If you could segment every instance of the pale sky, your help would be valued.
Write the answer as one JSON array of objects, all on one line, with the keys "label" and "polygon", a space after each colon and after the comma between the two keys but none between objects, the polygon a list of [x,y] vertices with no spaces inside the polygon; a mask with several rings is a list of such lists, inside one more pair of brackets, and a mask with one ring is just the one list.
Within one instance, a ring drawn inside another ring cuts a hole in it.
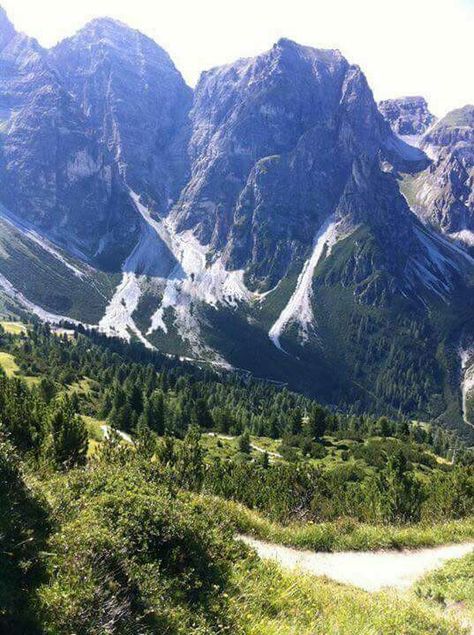
[{"label": "pale sky", "polygon": [[425,96],[433,112],[439,116],[454,108],[474,102],[474,0],[188,0],[0,0],[17,29],[37,38],[43,46],[51,46],[64,37],[72,34],[92,18],[103,16],[116,18],[145,33],[165,48],[190,85],[195,84],[202,70],[264,51],[281,37],[287,37],[302,44],[325,48],[339,48],[349,61],[360,65],[368,78],[377,100],[386,98],[417,94]]}]

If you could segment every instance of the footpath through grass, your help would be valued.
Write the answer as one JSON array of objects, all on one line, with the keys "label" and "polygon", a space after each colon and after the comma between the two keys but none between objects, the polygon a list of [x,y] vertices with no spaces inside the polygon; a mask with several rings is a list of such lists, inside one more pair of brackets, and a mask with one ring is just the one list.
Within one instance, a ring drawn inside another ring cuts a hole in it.
[{"label": "footpath through grass", "polygon": [[206,497],[206,503],[212,506],[226,517],[238,533],[248,534],[263,540],[297,548],[318,551],[368,550],[385,549],[417,548],[469,541],[474,538],[474,516],[466,519],[440,523],[433,526],[426,524],[418,524],[401,526],[364,524],[350,519],[342,519],[338,521],[318,523],[294,523],[282,525],[272,521],[240,504],[215,497]]}]

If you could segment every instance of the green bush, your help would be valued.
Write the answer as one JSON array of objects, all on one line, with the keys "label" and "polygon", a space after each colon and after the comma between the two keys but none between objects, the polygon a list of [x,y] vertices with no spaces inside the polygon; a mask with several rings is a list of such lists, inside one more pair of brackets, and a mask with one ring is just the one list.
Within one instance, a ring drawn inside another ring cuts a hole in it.
[{"label": "green bush", "polygon": [[227,584],[231,562],[237,547],[216,520],[198,503],[189,498],[175,496],[150,473],[143,473],[130,454],[128,465],[97,464],[91,472],[74,471],[53,481],[50,493],[54,498],[60,530],[51,538],[48,550],[55,555],[48,558],[49,579],[39,590],[40,606],[47,633],[85,633],[92,635],[106,632],[123,633],[199,633],[234,632],[227,618],[227,601],[222,592]]}]

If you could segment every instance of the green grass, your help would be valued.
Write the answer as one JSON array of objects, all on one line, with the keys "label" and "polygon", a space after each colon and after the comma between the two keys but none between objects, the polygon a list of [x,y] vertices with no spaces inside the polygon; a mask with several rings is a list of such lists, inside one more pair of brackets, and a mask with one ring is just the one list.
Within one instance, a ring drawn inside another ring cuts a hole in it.
[{"label": "green grass", "polygon": [[87,455],[90,459],[100,448],[104,439],[104,433],[100,426],[106,423],[106,420],[100,420],[90,416],[85,415],[81,415],[87,429],[89,438],[88,442],[88,446]]},{"label": "green grass", "polygon": [[82,394],[87,396],[90,395],[93,384],[92,380],[88,378],[83,378],[78,381],[70,385],[66,388],[68,395],[72,395],[74,393]]},{"label": "green grass", "polygon": [[424,577],[415,587],[416,594],[420,597],[449,608],[460,615],[474,622],[474,552],[463,558],[449,561],[440,569]]},{"label": "green grass", "polygon": [[207,497],[207,504],[212,505],[223,514],[234,527],[237,532],[254,536],[260,539],[298,548],[319,551],[365,550],[386,549],[415,548],[467,541],[474,539],[474,516],[466,519],[441,523],[436,525],[420,524],[400,526],[390,525],[373,525],[361,523],[350,519],[319,523],[292,523],[284,526],[268,519],[259,513],[233,501],[227,501],[214,497]]},{"label": "green grass", "polygon": [[40,381],[40,377],[22,375],[14,357],[12,354],[6,352],[0,351],[0,365],[3,369],[9,378],[16,377],[23,379],[29,387],[36,385]]},{"label": "green grass", "polygon": [[4,329],[7,333],[15,335],[26,334],[27,330],[26,326],[21,322],[7,321],[2,321],[0,324]]},{"label": "green grass", "polygon": [[241,621],[245,633],[249,635],[427,635],[456,635],[464,632],[460,627],[446,618],[434,607],[427,606],[422,600],[411,597],[402,597],[390,592],[372,594],[347,586],[338,584],[325,579],[285,572],[274,563],[255,561],[252,565],[245,561],[235,567],[234,574],[235,596],[232,601],[236,619]]},{"label": "green grass", "polygon": [[[233,459],[239,452],[239,446],[238,437],[228,438],[216,436],[214,434],[204,434],[201,438],[201,444],[208,454],[208,459],[213,459],[218,457],[221,459]],[[267,437],[250,436],[250,443],[265,451],[272,453],[278,453],[281,441]],[[249,456],[254,459],[261,458],[262,453],[252,447]],[[282,460],[278,458],[274,460]]]},{"label": "green grass", "polygon": [[107,422],[104,420],[99,420],[93,417],[85,415],[82,415],[82,418],[87,428],[89,437],[92,441],[99,442],[103,441],[104,435],[101,426]]},{"label": "green grass", "polygon": [[64,255],[68,259],[85,272],[82,278],[76,275],[64,264],[5,221],[0,218],[0,272],[20,291],[31,301],[54,313],[67,316],[93,324],[98,322],[103,315],[107,304],[119,279],[118,275],[113,275],[98,271],[86,270],[82,264]]},{"label": "green grass", "polygon": [[17,376],[20,370],[17,364],[13,355],[9,353],[4,352],[0,352],[0,364],[8,377],[12,377]]}]

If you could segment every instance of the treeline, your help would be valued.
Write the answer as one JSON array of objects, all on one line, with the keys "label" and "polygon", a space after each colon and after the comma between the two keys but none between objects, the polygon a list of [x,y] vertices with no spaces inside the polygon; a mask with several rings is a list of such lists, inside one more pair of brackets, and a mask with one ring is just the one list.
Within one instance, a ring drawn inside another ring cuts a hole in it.
[{"label": "treeline", "polygon": [[318,440],[326,434],[348,439],[363,439],[373,436],[394,437],[429,446],[437,454],[461,463],[471,460],[462,442],[453,434],[435,426],[424,427],[409,424],[406,420],[392,421],[384,417],[360,416],[330,412],[304,396],[245,376],[197,368],[145,349],[140,345],[131,346],[96,333],[80,333],[72,340],[52,335],[47,326],[36,325],[27,337],[21,338],[0,332],[0,346],[13,353],[24,375],[41,376],[40,390],[45,400],[49,401],[63,388],[88,377],[90,381],[89,395],[72,396],[73,410],[105,419],[115,428],[128,432],[136,431],[138,426],[145,426],[160,436],[165,434],[183,438],[189,426],[195,425],[204,430],[213,430],[226,434],[239,435],[248,430],[252,435],[283,439],[283,451],[291,461],[293,447],[300,447],[305,455],[317,458],[323,453]]}]

